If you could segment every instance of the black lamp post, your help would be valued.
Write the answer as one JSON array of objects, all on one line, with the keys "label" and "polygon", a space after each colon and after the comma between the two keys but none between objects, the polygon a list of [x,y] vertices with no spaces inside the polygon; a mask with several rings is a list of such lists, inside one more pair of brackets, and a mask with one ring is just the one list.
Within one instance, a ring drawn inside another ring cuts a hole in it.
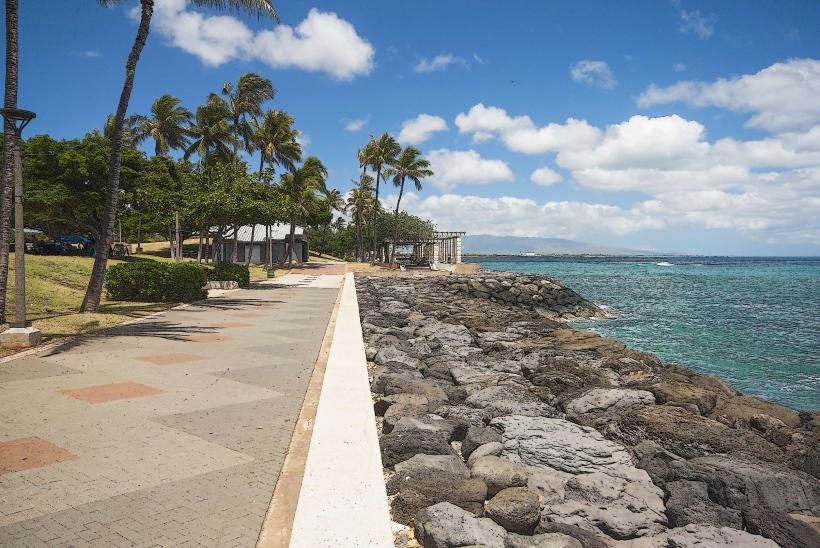
[{"label": "black lamp post", "polygon": [[10,323],[11,327],[25,329],[31,325],[26,320],[25,289],[25,241],[23,211],[23,185],[21,155],[22,131],[36,115],[33,111],[5,108],[0,110],[0,115],[14,127],[15,133],[13,156],[14,154],[14,204],[15,226],[15,270],[16,312],[15,321]]}]

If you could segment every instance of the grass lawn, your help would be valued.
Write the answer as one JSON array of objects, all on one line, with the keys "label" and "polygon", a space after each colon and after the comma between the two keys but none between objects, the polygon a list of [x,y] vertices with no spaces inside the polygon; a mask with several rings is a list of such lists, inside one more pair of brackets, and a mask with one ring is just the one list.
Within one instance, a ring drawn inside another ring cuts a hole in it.
[{"label": "grass lawn", "polygon": [[[93,264],[93,258],[84,257],[46,256],[26,255],[26,276],[27,316],[43,334],[43,343],[49,343],[70,336],[86,333],[171,307],[175,303],[143,303],[103,300],[100,312],[92,314],[81,314],[77,312],[82,301]],[[14,253],[10,257],[10,263],[6,310],[8,318],[13,318],[15,309],[14,270]],[[11,354],[15,351],[0,349],[0,357]],[[152,260],[169,260],[150,256],[143,257]],[[109,264],[116,264],[123,261],[109,259]],[[0,329],[5,329],[7,325],[1,325]]]}]

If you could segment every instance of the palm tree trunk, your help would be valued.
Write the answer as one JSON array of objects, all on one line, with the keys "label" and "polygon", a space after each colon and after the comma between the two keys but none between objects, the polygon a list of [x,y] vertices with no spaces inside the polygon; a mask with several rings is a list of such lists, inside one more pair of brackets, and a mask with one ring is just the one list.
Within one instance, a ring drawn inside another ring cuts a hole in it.
[{"label": "palm tree trunk", "polygon": [[392,244],[392,248],[390,254],[390,262],[391,268],[395,261],[395,256],[396,240],[398,239],[399,229],[399,223],[398,216],[399,212],[400,204],[402,198],[405,181],[404,175],[402,176],[400,188],[400,192],[398,196],[397,202],[394,215],[394,235]]},{"label": "palm tree trunk", "polygon": [[234,232],[233,239],[233,245],[231,261],[235,263],[238,262],[238,235],[239,225],[233,225]]},{"label": "palm tree trunk", "polygon": [[[5,323],[6,294],[8,278],[11,210],[11,201],[14,184],[15,160],[15,150],[19,145],[14,126],[9,120],[4,120],[4,151],[2,181],[2,187],[0,191],[0,323]],[[18,80],[18,0],[6,0],[6,62],[4,107],[13,109],[17,107]]]},{"label": "palm tree trunk", "polygon": [[180,262],[182,258],[183,247],[183,243],[181,240],[180,222],[179,217],[179,212],[175,210],[175,230],[176,252],[176,256],[175,258],[177,262]]},{"label": "palm tree trunk", "polygon": [[200,230],[198,239],[197,260],[197,264],[201,264],[202,260],[203,244],[203,231],[201,231]]},{"label": "palm tree trunk", "polygon": [[377,245],[378,240],[376,222],[377,224],[378,205],[381,165],[377,169],[374,209],[372,215],[372,227],[373,235],[372,233],[373,256],[371,259],[371,264],[375,263],[378,250]]},{"label": "palm tree trunk", "polygon": [[255,234],[255,223],[250,226],[252,226],[249,249],[250,247],[250,251],[246,253],[246,266],[250,266],[253,249],[254,240]]},{"label": "palm tree trunk", "polygon": [[141,16],[137,34],[126,64],[126,75],[115,117],[112,150],[108,188],[109,193],[103,217],[100,238],[97,243],[96,255],[87,290],[80,308],[81,312],[93,312],[98,311],[102,295],[103,281],[113,235],[113,224],[117,210],[120,179],[122,136],[123,125],[134,81],[136,67],[148,37],[154,5],[153,0],[141,0]]},{"label": "palm tree trunk", "polygon": [[295,228],[296,220],[294,217],[291,221],[289,233],[288,254],[288,266],[290,267],[292,266],[295,243]]}]

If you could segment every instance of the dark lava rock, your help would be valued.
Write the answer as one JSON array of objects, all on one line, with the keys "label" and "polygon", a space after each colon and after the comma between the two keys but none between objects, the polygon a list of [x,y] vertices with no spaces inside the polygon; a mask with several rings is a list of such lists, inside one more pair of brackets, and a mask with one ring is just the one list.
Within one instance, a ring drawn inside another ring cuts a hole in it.
[{"label": "dark lava rock", "polygon": [[541,520],[536,529],[536,534],[547,533],[560,533],[571,537],[579,541],[584,548],[608,548],[607,542],[598,534],[585,529],[572,525]]},{"label": "dark lava rock", "polygon": [[386,485],[388,495],[397,495],[392,499],[393,519],[411,527],[419,510],[440,502],[448,502],[477,515],[481,514],[487,493],[486,486],[481,480],[464,476],[462,473],[428,467],[417,463],[397,472],[388,478]]},{"label": "dark lava rock", "polygon": [[503,527],[508,531],[523,534],[531,534],[539,522],[539,498],[536,493],[524,487],[511,487],[500,491],[485,504],[485,515]]},{"label": "dark lava rock", "polygon": [[785,456],[781,449],[759,436],[747,431],[732,429],[721,423],[711,419],[695,415],[677,407],[665,406],[655,406],[638,408],[624,412],[619,412],[602,430],[605,436],[631,446],[638,445],[641,441],[652,440],[669,451],[682,457],[691,458],[717,453],[744,454],[769,462],[784,462]]},{"label": "dark lava rock", "polygon": [[669,497],[666,503],[666,512],[670,527],[678,527],[690,524],[704,523],[713,525],[726,526],[742,529],[743,527],[740,511],[722,506],[710,500],[707,483],[696,481],[684,481],[667,482],[665,488],[669,493]]},{"label": "dark lava rock", "polygon": [[419,453],[437,455],[451,454],[452,450],[448,433],[442,430],[424,428],[396,427],[388,434],[381,436],[381,448],[383,464],[389,468],[397,463],[406,460]]},{"label": "dark lava rock", "polygon": [[484,444],[492,442],[501,442],[502,438],[500,433],[496,429],[487,427],[479,427],[471,426],[468,430],[462,443],[461,450],[464,458],[468,458],[476,448]]},{"label": "dark lava rock", "polygon": [[455,406],[444,406],[439,408],[434,411],[437,415],[447,418],[461,419],[465,421],[470,425],[479,427],[487,425],[492,418],[492,414],[484,409],[477,408],[461,405]]}]

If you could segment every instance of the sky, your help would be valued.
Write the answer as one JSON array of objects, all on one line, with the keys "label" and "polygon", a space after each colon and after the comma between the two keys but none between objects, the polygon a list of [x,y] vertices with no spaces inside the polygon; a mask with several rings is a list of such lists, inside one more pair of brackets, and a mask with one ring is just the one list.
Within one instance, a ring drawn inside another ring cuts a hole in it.
[{"label": "sky", "polygon": [[[414,144],[431,162],[435,173],[420,192],[405,193],[402,208],[435,221],[439,229],[481,234],[556,237],[648,251],[743,255],[820,255],[820,3],[800,1],[699,2],[695,0],[624,2],[419,0],[278,2],[280,22],[198,8],[186,0],[157,0],[152,30],[137,70],[130,113],[145,113],[153,100],[166,92],[179,97],[190,110],[245,72],[255,71],[270,79],[279,93],[269,107],[288,110],[295,118],[306,153],[318,156],[330,170],[329,185],[347,192],[359,175],[356,153],[373,133],[390,132],[405,146]],[[136,27],[135,0],[105,8],[92,1],[53,0],[48,2],[20,2],[20,107],[38,112],[26,135],[46,133],[58,138],[77,138],[99,126],[116,105]],[[381,189],[386,206],[394,207],[396,194],[392,184]]]}]

